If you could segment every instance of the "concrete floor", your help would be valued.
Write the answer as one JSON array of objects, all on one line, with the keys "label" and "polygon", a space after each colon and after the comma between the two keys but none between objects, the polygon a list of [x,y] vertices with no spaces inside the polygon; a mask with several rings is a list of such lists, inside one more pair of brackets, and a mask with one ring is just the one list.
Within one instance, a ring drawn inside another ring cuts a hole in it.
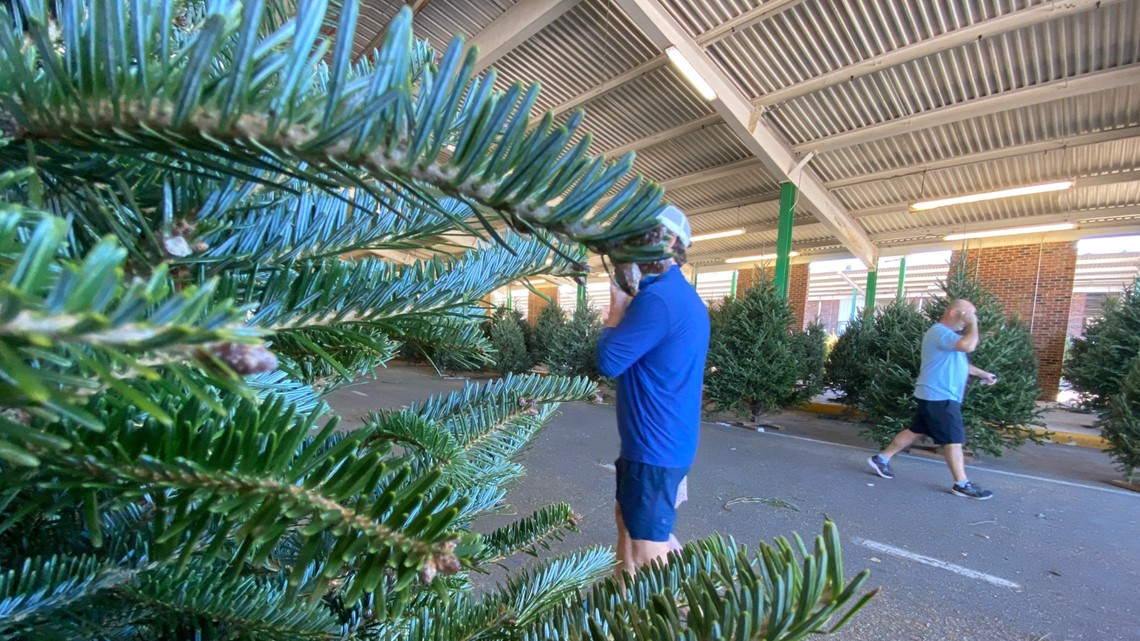
[{"label": "concrete floor", "polygon": [[[690,477],[690,501],[680,509],[676,534],[683,540],[719,532],[750,544],[797,531],[810,540],[826,514],[840,526],[847,570],[872,569],[871,587],[881,587],[880,595],[837,639],[844,641],[1085,641],[1140,640],[1140,494],[1115,489],[1104,482],[1117,477],[1105,453],[1057,445],[1029,446],[998,459],[985,459],[970,466],[971,480],[995,492],[995,499],[981,503],[949,495],[949,475],[941,461],[915,456],[898,456],[893,480],[879,479],[864,462],[871,450],[849,423],[789,412],[772,418],[786,430],[761,433],[709,423],[703,426],[700,450]],[[581,530],[554,547],[555,552],[612,541],[612,462],[618,447],[613,408],[606,406],[567,404],[525,457],[529,475],[508,497],[518,515],[554,501],[568,501],[583,516]],[[352,424],[370,409],[398,406],[461,386],[464,381],[440,379],[424,368],[393,366],[378,378],[335,393],[331,403]],[[489,529],[511,519],[498,516],[480,525]],[[797,509],[753,501],[776,498]]]}]

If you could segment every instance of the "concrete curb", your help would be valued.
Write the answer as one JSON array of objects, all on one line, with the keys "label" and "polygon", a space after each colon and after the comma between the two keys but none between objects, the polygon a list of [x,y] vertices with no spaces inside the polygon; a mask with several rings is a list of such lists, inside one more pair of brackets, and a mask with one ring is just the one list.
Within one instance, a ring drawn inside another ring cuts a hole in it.
[{"label": "concrete curb", "polygon": [[[1102,450],[1108,449],[1108,442],[1098,434],[1092,434],[1057,431],[1050,431],[1046,428],[1032,427],[1031,431],[1045,437],[1050,443]],[[840,416],[853,419],[862,418],[863,414],[857,410],[835,403],[829,403],[809,402],[800,406],[796,409],[817,414],[833,416]]]}]

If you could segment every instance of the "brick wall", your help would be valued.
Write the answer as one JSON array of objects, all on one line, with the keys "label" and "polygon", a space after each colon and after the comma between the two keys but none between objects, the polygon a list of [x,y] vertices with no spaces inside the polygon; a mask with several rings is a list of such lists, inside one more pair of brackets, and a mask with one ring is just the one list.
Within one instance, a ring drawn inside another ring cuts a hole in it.
[{"label": "brick wall", "polygon": [[794,325],[797,330],[805,327],[806,310],[809,274],[809,267],[807,263],[791,265],[789,273],[789,285],[788,300],[796,319]]},{"label": "brick wall", "polygon": [[[1059,388],[1065,341],[1068,332],[1077,254],[1075,241],[985,248],[968,251],[967,258],[984,286],[992,291],[1010,316],[1017,314],[1030,327],[1038,359],[1040,382],[1043,400],[1053,400]],[[961,252],[955,251],[952,264]]]},{"label": "brick wall", "polygon": [[1078,337],[1083,336],[1086,322],[1086,315],[1085,310],[1088,297],[1087,293],[1078,293],[1074,292],[1072,298],[1069,315],[1068,329],[1067,334],[1072,337]]},{"label": "brick wall", "polygon": [[[532,291],[529,292],[527,312],[527,320],[529,324],[534,325],[539,315],[550,303],[542,297],[537,295]],[[536,284],[534,288],[557,303],[559,299],[559,289],[557,285],[549,284]]]}]

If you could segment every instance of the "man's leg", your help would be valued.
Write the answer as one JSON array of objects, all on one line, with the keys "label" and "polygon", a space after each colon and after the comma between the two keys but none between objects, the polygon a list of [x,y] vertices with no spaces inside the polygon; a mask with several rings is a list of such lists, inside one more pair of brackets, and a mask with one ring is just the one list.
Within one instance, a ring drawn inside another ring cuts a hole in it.
[{"label": "man's leg", "polygon": [[961,484],[967,480],[964,463],[963,447],[961,443],[950,443],[942,446],[944,457],[950,470],[956,484]]},{"label": "man's leg", "polygon": [[631,539],[631,546],[635,569],[650,563],[655,560],[659,560],[663,563],[665,563],[670,550],[668,541],[659,542],[643,540]]},{"label": "man's leg", "polygon": [[904,429],[896,435],[889,446],[883,450],[880,454],[883,458],[889,459],[899,452],[911,446],[911,445],[923,435],[914,432],[909,429]]},{"label": "man's leg", "polygon": [[616,550],[617,564],[614,571],[619,583],[623,583],[623,573],[628,571],[631,575],[636,569],[634,562],[632,544],[632,540],[622,518],[620,505],[615,502],[615,519],[617,527],[617,545]]}]

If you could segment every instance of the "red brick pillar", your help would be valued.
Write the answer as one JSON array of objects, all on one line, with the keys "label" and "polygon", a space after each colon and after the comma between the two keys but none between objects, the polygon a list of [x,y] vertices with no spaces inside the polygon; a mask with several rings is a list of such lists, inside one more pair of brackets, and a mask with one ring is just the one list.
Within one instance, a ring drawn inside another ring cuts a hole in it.
[{"label": "red brick pillar", "polygon": [[1070,308],[1068,327],[1068,335],[1072,337],[1081,337],[1084,335],[1086,315],[1085,310],[1088,297],[1086,293],[1080,293],[1074,292]]},{"label": "red brick pillar", "polygon": [[[528,296],[527,321],[530,325],[534,325],[540,313],[550,304],[547,300],[531,291]],[[557,285],[549,284],[537,284],[534,288],[547,297],[557,305],[559,297],[559,290]]]},{"label": "red brick pillar", "polygon": [[[1075,241],[985,248],[969,250],[967,256],[971,269],[975,270],[983,286],[993,292],[1009,316],[1018,315],[1029,326],[1037,353],[1042,400],[1054,400],[1059,388],[1066,336],[1068,332],[1077,254]],[[955,251],[953,261],[961,252]]]},{"label": "red brick pillar", "polygon": [[794,328],[797,332],[805,328],[806,321],[806,311],[809,274],[809,267],[807,263],[791,265],[789,273],[789,286],[788,301],[795,316]]}]

